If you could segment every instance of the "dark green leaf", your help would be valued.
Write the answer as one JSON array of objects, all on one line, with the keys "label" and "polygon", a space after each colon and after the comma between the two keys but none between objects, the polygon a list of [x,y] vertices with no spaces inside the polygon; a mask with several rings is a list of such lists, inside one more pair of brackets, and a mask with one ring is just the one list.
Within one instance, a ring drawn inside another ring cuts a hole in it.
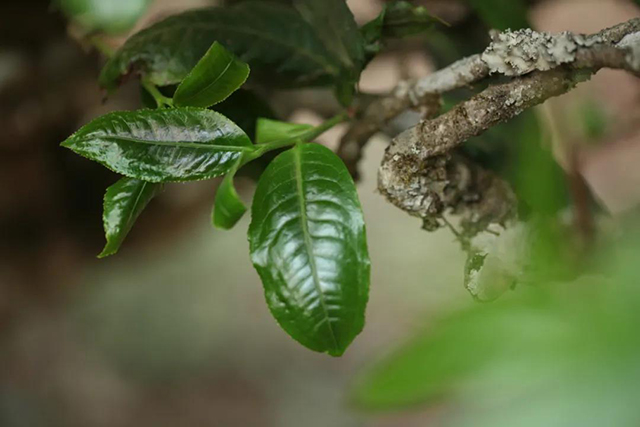
[{"label": "dark green leaf", "polygon": [[293,8],[274,3],[250,1],[241,3],[227,8],[212,8],[189,11],[166,19],[132,36],[105,66],[100,77],[100,84],[109,89],[114,88],[122,76],[128,73],[133,68],[145,74],[152,83],[161,86],[179,83],[197,63],[214,41],[218,41],[239,58],[251,66],[253,76],[272,85],[296,86],[324,84],[331,84],[341,76],[341,64],[325,47],[311,28]]},{"label": "dark green leaf", "polygon": [[413,36],[423,33],[431,29],[433,24],[440,21],[429,13],[425,7],[421,6],[417,6],[405,1],[394,1],[386,4],[381,14],[373,20],[364,25],[360,30],[365,41],[367,54],[375,54],[381,49],[383,40],[389,38],[397,38]]},{"label": "dark green leaf", "polygon": [[387,4],[383,24],[382,31],[383,37],[396,38],[408,37],[420,34],[430,30],[435,23],[442,21],[430,14],[426,8],[421,6],[417,6],[405,1],[398,1]]},{"label": "dark green leaf", "polygon": [[195,108],[178,108],[161,110],[143,110],[128,112],[116,112],[108,114],[92,121],[62,143],[62,145],[123,175],[151,182],[188,181],[207,179],[224,174],[230,170],[243,153],[253,151],[254,147],[245,133],[227,118],[213,111]]},{"label": "dark green leaf", "polygon": [[529,28],[529,24],[527,14],[527,6],[525,0],[466,0],[473,7],[488,26],[499,30]]},{"label": "dark green leaf", "polygon": [[355,92],[355,86],[359,80],[361,72],[365,64],[365,42],[352,13],[344,0],[294,0],[294,4],[306,20],[310,23],[325,45],[342,64],[341,78],[336,83],[336,97],[342,106],[350,106]]},{"label": "dark green leaf", "polygon": [[162,184],[156,184],[130,178],[123,178],[107,189],[104,200],[103,222],[107,243],[98,257],[102,258],[116,253],[140,214],[145,208],[149,202],[162,188]]},{"label": "dark green leaf", "polygon": [[216,41],[194,68],[178,87],[173,98],[175,106],[193,106],[205,108],[223,101],[244,84],[249,74],[249,66],[245,63],[238,60],[221,45]]},{"label": "dark green leaf", "polygon": [[368,296],[370,269],[363,216],[353,181],[342,161],[329,149],[317,144],[300,144],[279,155],[269,166],[259,181],[252,207],[252,220],[249,230],[251,257],[264,285],[267,303],[273,315],[284,330],[307,348],[335,356],[341,355],[364,326],[364,314]]},{"label": "dark green leaf", "polygon": [[386,4],[378,16],[361,27],[360,30],[363,36],[365,43],[365,52],[370,57],[378,53],[382,48],[382,38],[384,26],[384,20],[388,7]]},{"label": "dark green leaf", "polygon": [[276,117],[275,113],[264,99],[255,94],[254,92],[243,89],[239,89],[223,102],[212,107],[216,111],[222,114],[231,120],[244,130],[251,140],[255,140],[257,122],[259,118],[268,118],[272,119]]},{"label": "dark green leaf", "polygon": [[224,178],[216,193],[213,217],[213,222],[216,227],[227,230],[232,228],[243,216],[247,209],[239,197],[233,185],[233,178],[241,162],[239,159],[234,167]]},{"label": "dark green leaf", "polygon": [[294,4],[304,18],[309,22],[324,44],[340,61],[347,70],[353,71],[353,77],[359,75],[365,61],[364,48],[364,39],[359,31],[353,15],[344,0],[294,0]]},{"label": "dark green leaf", "polygon": [[313,128],[313,125],[303,124],[299,124],[268,119],[264,118],[260,118],[257,123],[256,136],[256,144],[263,144],[286,139],[296,139]]},{"label": "dark green leaf", "polygon": [[64,13],[68,17],[82,26],[87,32],[102,31],[109,33],[121,33],[126,31],[133,27],[138,19],[142,16],[151,0],[54,0],[54,2]]}]

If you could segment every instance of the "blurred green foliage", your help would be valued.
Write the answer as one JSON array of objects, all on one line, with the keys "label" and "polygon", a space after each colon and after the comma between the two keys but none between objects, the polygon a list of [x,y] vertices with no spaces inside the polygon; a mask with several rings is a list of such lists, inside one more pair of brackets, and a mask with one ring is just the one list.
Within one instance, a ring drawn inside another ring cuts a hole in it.
[{"label": "blurred green foliage", "polygon": [[146,10],[152,0],[54,0],[54,4],[62,10],[68,18],[79,24],[88,32],[92,32],[99,31],[114,34],[123,33],[131,29]]},{"label": "blurred green foliage", "polygon": [[446,399],[455,402],[455,409],[444,425],[484,427],[593,426],[637,426],[640,422],[636,404],[640,391],[640,371],[636,360],[640,345],[637,329],[640,319],[640,294],[637,261],[640,251],[638,227],[634,227],[622,238],[602,245],[592,253],[593,268],[591,274],[571,283],[540,283],[535,287],[525,288],[512,297],[487,305],[477,304],[444,319],[365,372],[355,388],[353,397],[356,403],[369,409],[386,410],[421,404],[437,404]]}]

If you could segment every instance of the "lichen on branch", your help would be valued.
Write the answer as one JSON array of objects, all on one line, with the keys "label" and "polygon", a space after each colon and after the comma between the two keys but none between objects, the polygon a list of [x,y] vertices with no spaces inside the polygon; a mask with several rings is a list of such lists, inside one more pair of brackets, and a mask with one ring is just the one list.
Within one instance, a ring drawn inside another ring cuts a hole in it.
[{"label": "lichen on branch", "polygon": [[[415,84],[413,88],[430,87],[436,93],[442,93],[434,83],[443,81],[442,76],[461,76],[460,81],[464,86],[473,82],[468,76],[476,76],[478,81],[493,72],[513,77],[510,81],[491,85],[483,91],[438,117],[426,119],[394,138],[387,149],[379,170],[378,189],[393,204],[412,215],[422,218],[431,230],[445,212],[464,213],[463,218],[466,222],[477,220],[487,225],[487,218],[474,212],[474,205],[468,202],[469,197],[456,197],[444,196],[468,187],[455,177],[462,176],[448,173],[457,161],[456,148],[472,137],[480,135],[492,127],[510,120],[528,109],[571,90],[579,83],[589,79],[598,70],[605,67],[623,69],[637,74],[640,19],[635,19],[593,35],[585,36],[566,33],[554,35],[526,30],[499,34],[481,56],[461,61]],[[485,204],[497,206],[512,201],[509,192],[494,192],[495,184],[485,188],[476,185],[474,196]],[[503,214],[509,209],[500,209],[493,223],[504,223],[507,219]],[[455,80],[445,80],[444,88],[458,87]],[[459,64],[467,64],[468,69],[461,69]],[[505,196],[504,200],[488,199]],[[427,92],[418,92],[423,97]]]}]

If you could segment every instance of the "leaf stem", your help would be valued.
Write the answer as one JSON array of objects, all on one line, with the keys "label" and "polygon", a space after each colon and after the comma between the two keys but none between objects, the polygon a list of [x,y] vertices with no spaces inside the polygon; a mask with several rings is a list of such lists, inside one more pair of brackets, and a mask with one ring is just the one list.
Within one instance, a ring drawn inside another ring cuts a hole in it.
[{"label": "leaf stem", "polygon": [[154,99],[156,102],[159,109],[165,106],[172,108],[173,106],[173,99],[165,96],[162,94],[155,84],[154,84],[145,77],[141,78],[141,84]]},{"label": "leaf stem", "polygon": [[342,112],[317,126],[293,137],[274,141],[256,146],[256,150],[245,155],[242,164],[243,165],[252,161],[260,157],[266,153],[274,150],[295,145],[298,142],[309,142],[315,139],[328,130],[350,118],[347,112]]},{"label": "leaf stem", "polygon": [[93,35],[88,40],[90,45],[91,45],[100,53],[107,58],[111,58],[115,52],[114,48],[107,43],[98,35]]}]

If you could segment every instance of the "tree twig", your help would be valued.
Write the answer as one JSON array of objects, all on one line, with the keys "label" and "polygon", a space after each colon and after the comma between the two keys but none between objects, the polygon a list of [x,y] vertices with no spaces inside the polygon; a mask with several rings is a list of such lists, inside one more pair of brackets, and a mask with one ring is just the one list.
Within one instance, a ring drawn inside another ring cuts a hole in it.
[{"label": "tree twig", "polygon": [[[574,35],[570,33],[554,35],[527,30],[500,35],[479,58],[493,72],[515,77],[510,81],[490,86],[482,92],[435,119],[424,121],[395,137],[387,149],[379,171],[378,188],[390,202],[409,213],[427,220],[449,208],[456,209],[441,198],[442,188],[459,186],[446,172],[450,169],[451,151],[473,136],[477,136],[494,126],[512,119],[527,109],[567,92],[602,68],[624,69],[637,74],[640,67],[640,19],[635,19],[590,36]],[[463,71],[461,81],[468,85],[471,74]],[[454,80],[441,87],[456,87]],[[477,59],[458,63],[476,63]]]},{"label": "tree twig", "polygon": [[440,109],[440,95],[471,84],[485,78],[489,75],[489,68],[481,59],[480,55],[475,55],[456,62],[449,66],[432,74],[417,80],[400,82],[390,94],[375,101],[368,105],[363,112],[352,124],[341,140],[338,150],[338,154],[343,160],[354,177],[358,176],[357,166],[362,156],[362,151],[367,142],[388,123],[405,111],[412,109],[422,109],[423,117],[428,118],[436,117]]}]

